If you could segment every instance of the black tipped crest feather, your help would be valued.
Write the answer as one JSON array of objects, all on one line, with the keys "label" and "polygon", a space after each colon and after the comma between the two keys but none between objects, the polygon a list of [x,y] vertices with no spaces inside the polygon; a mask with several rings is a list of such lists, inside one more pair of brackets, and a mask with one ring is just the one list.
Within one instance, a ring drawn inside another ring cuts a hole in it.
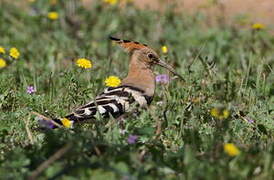
[{"label": "black tipped crest feather", "polygon": [[140,49],[145,48],[148,46],[146,45],[135,41],[125,40],[124,40],[110,36],[109,35],[109,39],[114,41],[124,48],[128,51],[130,52],[135,49]]}]

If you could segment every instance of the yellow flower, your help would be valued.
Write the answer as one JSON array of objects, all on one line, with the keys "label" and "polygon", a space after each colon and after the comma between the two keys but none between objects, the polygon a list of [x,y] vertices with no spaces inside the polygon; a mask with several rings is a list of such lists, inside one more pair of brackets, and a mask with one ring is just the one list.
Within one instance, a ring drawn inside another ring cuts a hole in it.
[{"label": "yellow flower", "polygon": [[266,28],[264,24],[256,23],[252,25],[252,29],[257,30],[265,29]]},{"label": "yellow flower", "polygon": [[230,114],[228,110],[224,109],[222,112],[222,116],[221,117],[225,119],[229,117],[229,113]]},{"label": "yellow flower", "polygon": [[4,59],[0,58],[0,69],[6,67],[7,65],[6,61]]},{"label": "yellow flower", "polygon": [[19,58],[20,54],[20,53],[17,48],[14,48],[14,47],[10,49],[9,54],[12,58],[17,59]]},{"label": "yellow flower", "polygon": [[216,117],[218,117],[219,114],[219,110],[216,108],[212,108],[210,112],[211,116]]},{"label": "yellow flower", "polygon": [[163,53],[165,54],[169,51],[168,50],[167,46],[162,46],[162,48],[161,48]]},{"label": "yellow flower", "polygon": [[72,128],[73,122],[73,121],[68,120],[70,119],[65,118],[64,117],[61,121],[64,126],[64,127],[68,128]]},{"label": "yellow flower", "polygon": [[240,154],[240,150],[233,144],[231,143],[227,143],[225,144],[224,145],[224,152],[230,156],[236,156]]},{"label": "yellow flower", "polygon": [[93,66],[91,61],[87,59],[83,58],[78,59],[76,61],[76,65],[82,68],[83,68],[87,69],[92,67]]},{"label": "yellow flower", "polygon": [[50,4],[52,5],[56,5],[57,4],[57,0],[50,0]]},{"label": "yellow flower", "polygon": [[133,0],[121,0],[121,2],[126,3],[133,3]]},{"label": "yellow flower", "polygon": [[119,0],[104,0],[104,2],[108,4],[113,5],[117,4],[117,1]]},{"label": "yellow flower", "polygon": [[0,54],[5,54],[5,52],[6,52],[4,47],[0,46]]},{"label": "yellow flower", "polygon": [[106,86],[112,87],[116,87],[120,85],[121,83],[121,81],[118,77],[114,76],[109,76],[109,77],[105,79],[105,82]]},{"label": "yellow flower", "polygon": [[224,110],[216,108],[212,108],[210,111],[211,116],[212,116],[219,119],[224,119],[228,118],[230,113],[229,112],[227,109],[222,109]]},{"label": "yellow flower", "polygon": [[47,17],[51,20],[57,20],[59,18],[59,14],[56,12],[49,12],[47,15]]}]

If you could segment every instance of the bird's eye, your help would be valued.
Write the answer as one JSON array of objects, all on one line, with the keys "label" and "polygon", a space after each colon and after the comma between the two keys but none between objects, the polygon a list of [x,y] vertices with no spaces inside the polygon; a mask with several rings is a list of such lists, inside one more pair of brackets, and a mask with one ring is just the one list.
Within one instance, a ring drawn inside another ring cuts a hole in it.
[{"label": "bird's eye", "polygon": [[152,59],[156,57],[152,54],[150,53],[149,52],[148,56],[151,60]]}]

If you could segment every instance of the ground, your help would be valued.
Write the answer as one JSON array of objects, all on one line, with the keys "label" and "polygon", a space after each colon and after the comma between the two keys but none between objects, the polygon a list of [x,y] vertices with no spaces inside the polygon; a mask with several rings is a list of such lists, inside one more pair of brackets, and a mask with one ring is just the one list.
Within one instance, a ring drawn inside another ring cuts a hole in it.
[{"label": "ground", "polygon": [[[253,23],[258,22],[269,25],[273,27],[274,7],[274,0],[259,0],[261,1],[255,0],[163,0],[140,0],[136,1],[133,1],[136,6],[144,9],[151,8],[149,9],[164,10],[168,5],[172,5],[176,2],[176,7],[178,11],[188,14],[202,13],[206,15],[209,20],[208,20],[211,24],[215,24],[217,19],[220,15],[226,18],[227,23],[234,23],[240,19],[246,23]],[[94,0],[82,0],[85,4],[89,4]]]}]

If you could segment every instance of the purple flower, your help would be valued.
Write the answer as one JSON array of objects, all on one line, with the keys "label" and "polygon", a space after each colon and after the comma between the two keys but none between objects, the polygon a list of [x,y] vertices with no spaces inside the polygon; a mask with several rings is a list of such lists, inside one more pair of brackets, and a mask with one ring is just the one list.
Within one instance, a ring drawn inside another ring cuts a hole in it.
[{"label": "purple flower", "polygon": [[129,135],[128,139],[127,140],[128,144],[135,144],[138,138],[138,136],[136,135]]},{"label": "purple flower", "polygon": [[32,94],[36,92],[36,90],[34,86],[28,86],[26,91],[27,91],[28,94]]},{"label": "purple flower", "polygon": [[161,75],[157,75],[155,79],[157,83],[167,84],[170,80],[169,76],[166,74],[159,74]]},{"label": "purple flower", "polygon": [[246,118],[249,123],[253,123],[256,122],[252,119],[248,117],[246,117]]},{"label": "purple flower", "polygon": [[45,128],[48,129],[52,129],[56,127],[52,122],[44,119],[39,119],[39,124],[40,126]]}]

